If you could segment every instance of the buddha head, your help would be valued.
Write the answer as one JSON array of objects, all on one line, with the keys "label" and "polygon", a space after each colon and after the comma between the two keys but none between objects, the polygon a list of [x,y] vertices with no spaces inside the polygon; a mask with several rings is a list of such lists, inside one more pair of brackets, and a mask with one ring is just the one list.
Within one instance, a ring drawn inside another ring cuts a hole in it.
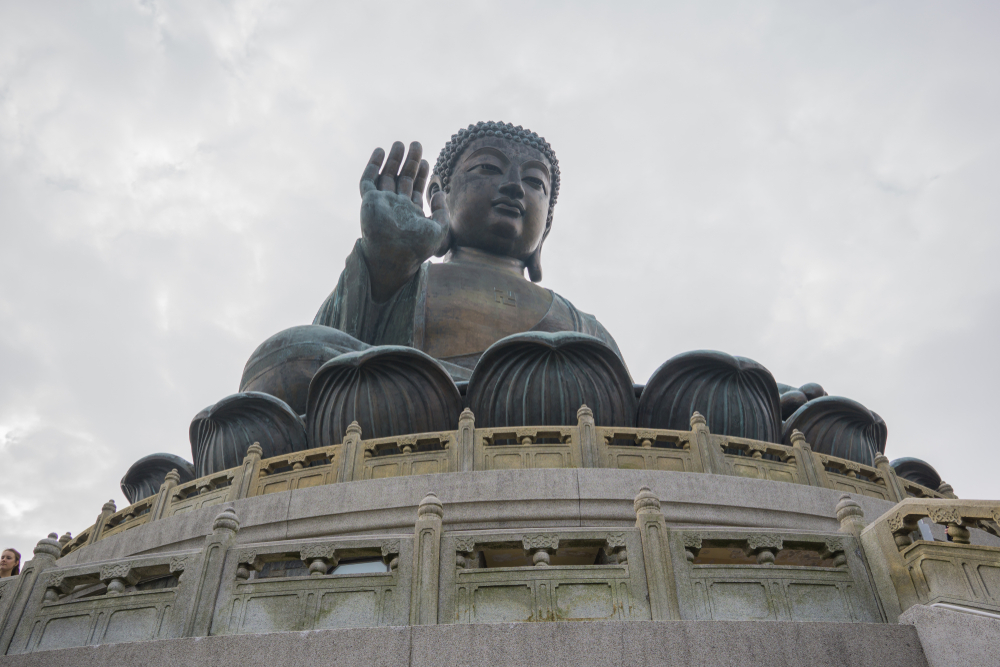
[{"label": "buddha head", "polygon": [[558,195],[560,180],[558,161],[549,144],[535,133],[518,126],[492,121],[471,125],[455,134],[442,150],[434,168],[428,191],[428,199],[440,191],[444,193],[451,224],[451,248],[470,248],[496,255],[511,257],[524,263],[532,282],[541,281],[541,247],[551,228],[553,209]]}]

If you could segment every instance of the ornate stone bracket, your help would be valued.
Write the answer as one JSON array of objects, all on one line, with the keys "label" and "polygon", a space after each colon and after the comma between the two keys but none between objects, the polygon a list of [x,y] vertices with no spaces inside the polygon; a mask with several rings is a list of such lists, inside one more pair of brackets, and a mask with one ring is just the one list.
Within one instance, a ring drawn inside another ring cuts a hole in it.
[{"label": "ornate stone bracket", "polygon": [[397,570],[399,564],[400,544],[400,540],[390,540],[382,543],[381,550],[383,561],[387,564],[391,571]]},{"label": "ornate stone bracket", "polygon": [[783,545],[782,539],[779,535],[763,534],[752,534],[747,537],[747,545],[744,552],[748,555],[756,555],[757,563],[763,565],[773,565],[776,553],[782,549]]},{"label": "ornate stone bracket", "polygon": [[46,590],[42,601],[47,603],[56,601],[72,589],[65,582],[65,575],[62,573],[54,573],[49,575],[46,584]]},{"label": "ornate stone bracket", "polygon": [[532,556],[532,561],[535,566],[544,567],[549,565],[551,555],[554,555],[558,548],[559,542],[558,536],[547,534],[525,535],[522,540],[523,547],[525,551]]},{"label": "ornate stone bracket", "polygon": [[259,557],[255,549],[243,550],[239,551],[237,556],[238,566],[236,572],[237,579],[246,580],[250,577],[251,571],[260,571],[263,566],[263,562]]},{"label": "ornate stone bracket", "polygon": [[309,568],[310,576],[316,577],[325,575],[332,566],[336,566],[339,562],[339,557],[333,545],[317,544],[304,546],[300,550],[300,559],[308,564]]},{"label": "ornate stone bracket", "polygon": [[455,543],[456,553],[456,567],[460,569],[467,569],[476,562],[470,557],[474,553],[477,542],[475,537],[466,537],[464,538],[457,538]]},{"label": "ornate stone bracket", "polygon": [[628,557],[627,553],[625,533],[609,533],[606,537],[606,548],[609,556],[614,556],[618,564],[627,564]]},{"label": "ornate stone bracket", "polygon": [[702,536],[698,534],[689,534],[691,533],[682,535],[682,541],[685,551],[685,557],[688,562],[692,563],[702,548]]},{"label": "ornate stone bracket", "polygon": [[131,586],[138,582],[139,577],[132,564],[128,562],[118,564],[101,566],[99,576],[100,580],[107,585],[107,596],[116,596],[122,594],[127,586]]},{"label": "ornate stone bracket", "polygon": [[833,558],[833,567],[841,567],[846,565],[847,561],[843,539],[830,537],[825,540],[825,550],[820,556],[824,558]]}]

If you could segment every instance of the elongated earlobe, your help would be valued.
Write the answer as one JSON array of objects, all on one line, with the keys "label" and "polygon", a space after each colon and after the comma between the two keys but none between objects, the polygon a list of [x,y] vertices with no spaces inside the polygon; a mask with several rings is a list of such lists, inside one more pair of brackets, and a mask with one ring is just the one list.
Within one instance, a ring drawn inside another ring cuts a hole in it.
[{"label": "elongated earlobe", "polygon": [[542,271],[540,259],[542,244],[540,243],[536,250],[531,256],[526,263],[530,281],[534,283],[540,282],[542,278]]}]

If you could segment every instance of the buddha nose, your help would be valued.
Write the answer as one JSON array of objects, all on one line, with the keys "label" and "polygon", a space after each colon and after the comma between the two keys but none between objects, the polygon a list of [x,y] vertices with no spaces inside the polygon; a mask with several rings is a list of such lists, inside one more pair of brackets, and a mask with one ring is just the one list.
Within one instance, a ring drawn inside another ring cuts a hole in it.
[{"label": "buddha nose", "polygon": [[499,188],[500,193],[513,199],[522,199],[524,196],[524,191],[519,178],[515,175],[508,175],[508,177],[504,183]]}]

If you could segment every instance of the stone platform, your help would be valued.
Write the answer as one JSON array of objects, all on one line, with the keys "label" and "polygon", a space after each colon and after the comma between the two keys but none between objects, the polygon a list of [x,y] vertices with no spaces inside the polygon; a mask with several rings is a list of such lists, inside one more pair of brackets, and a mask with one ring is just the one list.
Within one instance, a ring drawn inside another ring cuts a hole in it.
[{"label": "stone platform", "polygon": [[[330,662],[331,653],[378,664],[457,664],[494,658],[511,664],[570,663],[562,656],[582,655],[579,664],[776,664],[923,664],[919,637],[937,637],[941,628],[964,627],[972,614],[923,607],[936,603],[987,615],[1000,612],[1000,539],[986,531],[1000,514],[998,502],[913,497],[898,503],[818,486],[720,474],[603,468],[560,468],[419,474],[297,488],[193,507],[71,549],[53,539],[42,540],[20,576],[0,582],[0,664],[177,664],[179,656],[221,664],[273,664],[277,656],[294,656],[305,665]],[[973,621],[988,626],[976,636],[989,637],[994,618],[979,615]],[[958,648],[975,649],[974,637]]]},{"label": "stone platform", "polygon": [[71,665],[75,667],[163,667],[175,665],[211,665],[215,667],[271,667],[275,665],[367,665],[405,667],[481,667],[488,664],[509,667],[601,667],[641,665],[672,667],[745,667],[753,664],[774,667],[920,667],[927,665],[917,632],[912,626],[873,624],[678,621],[650,622],[534,623],[458,626],[366,628],[181,639],[75,648],[0,658],[0,667]]}]

